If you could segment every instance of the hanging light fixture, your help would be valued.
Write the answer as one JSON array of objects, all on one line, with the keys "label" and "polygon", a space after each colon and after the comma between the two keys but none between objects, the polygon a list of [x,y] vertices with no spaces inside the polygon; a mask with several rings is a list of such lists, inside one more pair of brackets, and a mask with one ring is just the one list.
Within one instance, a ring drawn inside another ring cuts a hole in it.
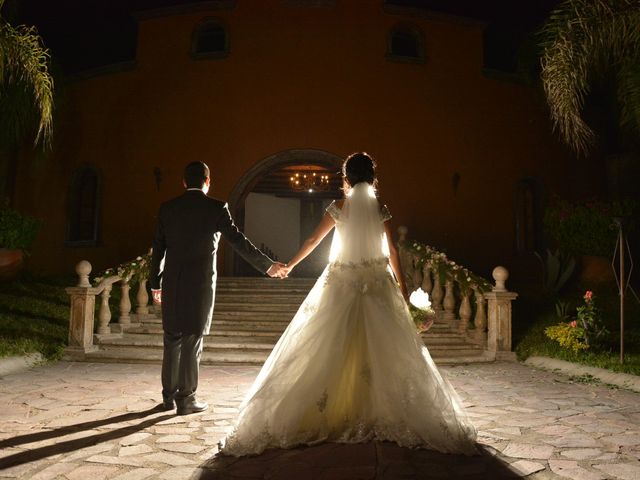
[{"label": "hanging light fixture", "polygon": [[330,178],[328,174],[313,172],[302,173],[297,172],[290,177],[290,184],[292,189],[298,191],[308,191],[308,193],[312,193],[315,191],[325,191],[329,189],[330,185]]}]

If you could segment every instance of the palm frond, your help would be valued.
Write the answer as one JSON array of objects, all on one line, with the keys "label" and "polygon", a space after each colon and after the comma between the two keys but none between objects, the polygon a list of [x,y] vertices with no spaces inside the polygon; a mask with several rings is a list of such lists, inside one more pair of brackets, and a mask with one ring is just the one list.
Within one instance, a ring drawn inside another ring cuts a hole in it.
[{"label": "palm frond", "polygon": [[595,76],[617,71],[632,59],[637,59],[637,52],[640,47],[640,0],[567,0],[552,12],[540,33],[543,50],[541,75],[554,129],[559,132],[561,138],[579,154],[586,154],[595,141],[595,134],[582,117],[586,97],[589,93],[592,80]]},{"label": "palm frond", "polygon": [[620,69],[618,77],[618,97],[621,108],[621,123],[624,128],[631,130],[640,131],[640,57],[634,62],[626,62]]},{"label": "palm frond", "polygon": [[[50,57],[47,49],[43,46],[35,28],[24,26],[13,27],[0,17],[0,98],[9,93],[14,85],[21,84],[32,94],[33,104],[39,113],[37,132],[35,136],[35,143],[41,142],[46,145],[50,142],[52,135],[53,101],[53,92],[54,84],[53,79],[49,72],[49,65]],[[0,0],[1,7],[4,0]]]}]

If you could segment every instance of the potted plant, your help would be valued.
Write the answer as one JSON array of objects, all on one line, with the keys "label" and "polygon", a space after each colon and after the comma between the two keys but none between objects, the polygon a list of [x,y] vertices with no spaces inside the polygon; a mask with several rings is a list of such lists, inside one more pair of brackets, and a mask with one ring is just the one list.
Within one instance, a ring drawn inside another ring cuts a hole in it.
[{"label": "potted plant", "polygon": [[[634,206],[630,201],[616,202],[608,202],[596,199],[579,202],[570,202],[555,196],[550,206],[546,209],[543,222],[546,230],[553,238],[561,251],[579,258],[581,262],[581,272],[580,279],[584,282],[600,282],[613,281],[613,274],[610,263],[615,249],[618,232],[614,225],[614,217],[632,217]],[[633,223],[628,226],[633,227]]]},{"label": "potted plant", "polygon": [[32,244],[41,226],[41,221],[21,214],[7,205],[0,207],[0,279],[7,279],[12,278],[18,272],[22,265],[25,254]]}]

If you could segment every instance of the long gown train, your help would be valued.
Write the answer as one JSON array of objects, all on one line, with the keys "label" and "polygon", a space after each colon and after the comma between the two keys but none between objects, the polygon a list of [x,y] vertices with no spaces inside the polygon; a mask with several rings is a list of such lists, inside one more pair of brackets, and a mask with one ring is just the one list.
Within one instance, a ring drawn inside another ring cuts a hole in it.
[{"label": "long gown train", "polygon": [[[422,447],[448,453],[474,454],[476,431],[465,414],[455,390],[439,372],[416,330],[407,306],[393,277],[384,249],[373,249],[379,255],[364,257],[360,251],[356,256],[360,261],[346,263],[347,255],[336,255],[319,278],[268,358],[242,404],[236,426],[225,442],[222,453],[237,456],[258,454],[268,448],[288,448],[328,441],[352,443],[386,439],[406,447]],[[333,244],[342,243],[342,252],[362,248],[362,242],[356,247],[344,239],[349,236],[354,237],[367,228],[348,229],[349,221],[344,218],[350,202],[348,197],[342,212],[333,203],[327,211],[337,220]],[[357,190],[358,184],[353,190],[353,196],[359,195],[380,213],[379,207]],[[354,198],[350,217],[360,211]],[[383,214],[380,223],[389,217]]]}]

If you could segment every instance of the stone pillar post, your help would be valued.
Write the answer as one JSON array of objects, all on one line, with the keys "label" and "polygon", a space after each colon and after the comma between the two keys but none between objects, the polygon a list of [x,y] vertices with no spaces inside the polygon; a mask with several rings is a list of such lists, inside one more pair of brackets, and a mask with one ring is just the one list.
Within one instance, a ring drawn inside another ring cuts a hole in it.
[{"label": "stone pillar post", "polygon": [[148,305],[149,299],[146,286],[148,280],[144,279],[140,279],[136,299],[137,306],[136,309],[136,314],[141,315],[145,315],[149,313]]},{"label": "stone pillar post", "polygon": [[491,355],[495,355],[495,360],[516,360],[515,353],[511,351],[512,343],[512,307],[511,303],[518,296],[515,292],[510,292],[506,289],[505,284],[509,274],[506,268],[499,266],[493,269],[492,275],[495,281],[495,285],[492,291],[484,294],[488,302],[488,318],[487,349]]},{"label": "stone pillar post", "polygon": [[444,313],[443,316],[443,320],[454,326],[456,319],[455,311],[456,301],[455,296],[453,290],[453,282],[450,278],[445,281],[445,294],[443,302]]},{"label": "stone pillar post", "polygon": [[80,261],[75,268],[79,278],[78,286],[65,288],[70,297],[69,345],[65,350],[66,357],[70,359],[79,359],[83,358],[85,354],[96,349],[93,343],[94,318],[95,310],[95,297],[101,290],[91,287],[88,278],[92,268],[91,264],[86,261]]}]

